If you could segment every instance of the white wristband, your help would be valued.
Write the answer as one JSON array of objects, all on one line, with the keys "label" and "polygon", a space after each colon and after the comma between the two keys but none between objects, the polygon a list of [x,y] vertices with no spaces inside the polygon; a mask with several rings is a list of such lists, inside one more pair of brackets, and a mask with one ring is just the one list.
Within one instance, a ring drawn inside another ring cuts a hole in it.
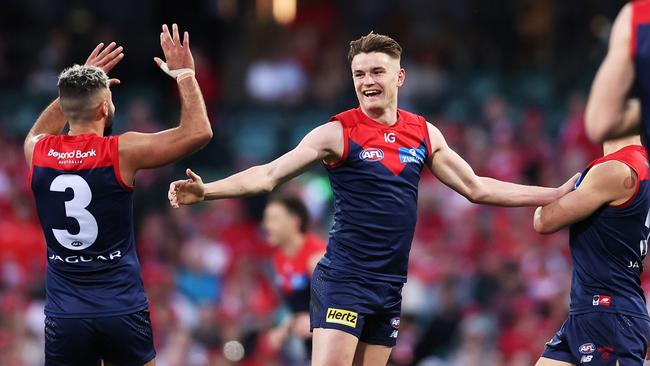
[{"label": "white wristband", "polygon": [[180,75],[184,75],[190,73],[194,76],[194,70],[190,68],[183,68],[172,70],[170,70],[166,62],[163,62],[160,66],[161,69],[168,75],[175,79],[177,79]]}]

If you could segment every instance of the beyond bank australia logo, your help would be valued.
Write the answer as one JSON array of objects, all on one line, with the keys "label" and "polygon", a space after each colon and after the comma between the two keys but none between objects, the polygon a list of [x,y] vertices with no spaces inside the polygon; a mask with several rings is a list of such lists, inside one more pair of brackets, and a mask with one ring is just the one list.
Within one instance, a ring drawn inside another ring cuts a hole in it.
[{"label": "beyond bank australia logo", "polygon": [[359,157],[361,159],[365,161],[379,161],[383,159],[384,157],[384,153],[381,149],[375,148],[368,148],[360,152]]}]

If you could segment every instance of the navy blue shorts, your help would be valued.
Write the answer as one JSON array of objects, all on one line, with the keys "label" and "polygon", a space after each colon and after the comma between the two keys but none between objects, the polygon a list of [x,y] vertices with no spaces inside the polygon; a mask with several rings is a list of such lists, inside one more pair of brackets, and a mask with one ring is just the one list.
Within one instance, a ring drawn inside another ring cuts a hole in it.
[{"label": "navy blue shorts", "polygon": [[97,318],[72,318],[46,317],[45,322],[45,366],[81,366],[98,365],[101,359],[115,366],[141,366],[154,359],[155,354],[150,318],[147,309],[127,315]]},{"label": "navy blue shorts", "polygon": [[647,319],[626,315],[613,313],[593,312],[584,314],[570,315],[556,334],[546,345],[542,357],[578,365],[583,364],[591,366],[615,366],[617,361],[622,366],[643,366],[650,330],[650,323]]},{"label": "navy blue shorts", "polygon": [[335,270],[319,264],[313,272],[310,305],[310,318],[311,328],[324,328],[340,330],[355,336],[361,341],[369,344],[384,345],[390,347],[395,346],[400,322],[402,283],[377,280],[350,274],[343,274]]}]

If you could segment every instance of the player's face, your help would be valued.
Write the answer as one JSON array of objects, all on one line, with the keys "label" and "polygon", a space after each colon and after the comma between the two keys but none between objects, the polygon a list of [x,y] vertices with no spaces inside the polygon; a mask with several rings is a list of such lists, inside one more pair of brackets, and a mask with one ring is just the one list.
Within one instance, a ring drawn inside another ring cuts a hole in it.
[{"label": "player's face", "polygon": [[265,232],[267,241],[274,246],[280,246],[287,241],[296,230],[296,219],[282,204],[275,202],[271,202],[265,209],[262,225]]},{"label": "player's face", "polygon": [[378,52],[373,52],[369,53],[361,53],[355,56],[351,63],[351,67],[355,89],[360,105],[366,111],[373,111],[380,112],[389,108],[396,108],[398,88],[402,86],[405,78],[405,71],[400,66],[400,61],[384,53]]}]

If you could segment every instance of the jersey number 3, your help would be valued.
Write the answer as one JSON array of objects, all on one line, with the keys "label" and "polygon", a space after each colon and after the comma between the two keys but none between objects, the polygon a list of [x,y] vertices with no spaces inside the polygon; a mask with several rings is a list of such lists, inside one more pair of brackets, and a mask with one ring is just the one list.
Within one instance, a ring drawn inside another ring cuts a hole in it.
[{"label": "jersey number 3", "polygon": [[98,227],[96,219],[90,212],[86,210],[92,199],[92,192],[87,182],[81,176],[70,174],[63,174],[55,178],[51,183],[50,190],[54,192],[64,192],[70,188],[73,192],[73,199],[65,202],[65,208],[66,216],[75,219],[78,223],[80,229],[78,234],[72,234],[69,230],[51,229],[57,241],[66,248],[72,250],[82,250],[88,248],[96,241],[98,234]]}]

